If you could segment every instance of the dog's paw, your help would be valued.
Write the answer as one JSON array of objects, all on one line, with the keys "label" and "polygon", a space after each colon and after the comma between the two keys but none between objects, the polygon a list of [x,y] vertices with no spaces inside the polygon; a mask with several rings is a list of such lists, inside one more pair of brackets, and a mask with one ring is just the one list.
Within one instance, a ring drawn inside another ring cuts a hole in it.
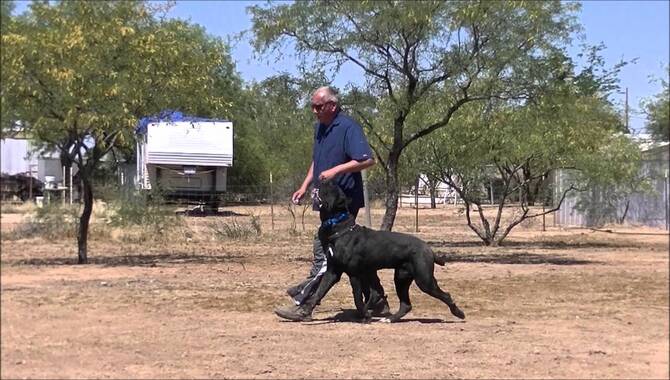
[{"label": "dog's paw", "polygon": [[378,321],[380,322],[385,323],[392,323],[391,319],[389,318],[382,318]]},{"label": "dog's paw", "polygon": [[463,311],[459,308],[456,306],[452,307],[454,308],[450,308],[450,310],[454,316],[458,317],[460,319],[465,319],[465,315]]}]

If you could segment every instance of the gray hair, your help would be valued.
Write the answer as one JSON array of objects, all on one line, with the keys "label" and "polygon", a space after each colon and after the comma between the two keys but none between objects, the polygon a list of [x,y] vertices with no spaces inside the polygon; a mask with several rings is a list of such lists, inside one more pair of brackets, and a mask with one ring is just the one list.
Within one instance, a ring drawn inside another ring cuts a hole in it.
[{"label": "gray hair", "polygon": [[337,104],[338,104],[338,98],[336,92],[329,86],[324,86],[319,88],[314,91],[313,96],[317,94],[318,93],[322,92],[323,96],[323,101],[326,102],[331,102]]}]

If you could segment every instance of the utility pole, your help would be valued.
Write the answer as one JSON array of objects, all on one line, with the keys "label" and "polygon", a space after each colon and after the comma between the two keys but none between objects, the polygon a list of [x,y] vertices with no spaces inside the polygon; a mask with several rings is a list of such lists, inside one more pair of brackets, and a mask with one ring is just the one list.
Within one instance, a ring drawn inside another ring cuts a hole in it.
[{"label": "utility pole", "polygon": [[628,87],[626,87],[625,94],[625,122],[624,120],[625,126],[625,131],[626,133],[630,133],[629,126],[629,115],[628,96]]}]

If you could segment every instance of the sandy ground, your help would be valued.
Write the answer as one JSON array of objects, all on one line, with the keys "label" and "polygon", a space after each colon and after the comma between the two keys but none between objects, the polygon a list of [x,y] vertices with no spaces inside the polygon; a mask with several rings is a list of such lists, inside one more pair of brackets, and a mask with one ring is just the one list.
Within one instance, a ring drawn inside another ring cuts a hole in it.
[{"label": "sandy ground", "polygon": [[[227,216],[185,219],[191,233],[164,241],[131,244],[112,237],[91,240],[89,250],[91,265],[77,266],[74,240],[47,241],[42,239],[1,240],[1,378],[532,378],[669,378],[668,235],[662,230],[646,228],[614,228],[611,233],[580,229],[561,229],[551,226],[543,233],[537,221],[516,229],[503,247],[484,248],[455,209],[420,210],[420,236],[437,251],[449,254],[450,263],[435,270],[441,288],[448,290],[467,316],[463,322],[450,315],[447,306],[411,287],[413,311],[397,324],[357,321],[347,277],[343,277],[315,311],[313,323],[283,322],[272,313],[274,307],[287,303],[286,287],[303,279],[310,266],[311,232],[317,221],[310,212],[304,233],[299,220],[296,233],[288,233],[289,215],[277,206],[273,232],[268,207],[234,208]],[[207,226],[213,223],[247,222],[249,214],[259,215],[265,232],[258,238],[213,240]],[[395,230],[414,233],[414,210],[401,209]],[[379,273],[393,309],[398,308],[390,269]],[[21,214],[2,214],[3,236],[21,223]],[[378,225],[383,211],[373,210],[373,225]]]}]

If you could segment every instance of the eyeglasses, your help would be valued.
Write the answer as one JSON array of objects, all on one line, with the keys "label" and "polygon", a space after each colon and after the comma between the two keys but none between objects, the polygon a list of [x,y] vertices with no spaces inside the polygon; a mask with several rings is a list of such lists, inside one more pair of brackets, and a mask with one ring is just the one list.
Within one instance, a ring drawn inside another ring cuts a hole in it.
[{"label": "eyeglasses", "polygon": [[321,111],[326,104],[331,103],[329,102],[325,102],[321,104],[316,104],[312,103],[311,107],[313,111],[317,112],[321,112]]}]

